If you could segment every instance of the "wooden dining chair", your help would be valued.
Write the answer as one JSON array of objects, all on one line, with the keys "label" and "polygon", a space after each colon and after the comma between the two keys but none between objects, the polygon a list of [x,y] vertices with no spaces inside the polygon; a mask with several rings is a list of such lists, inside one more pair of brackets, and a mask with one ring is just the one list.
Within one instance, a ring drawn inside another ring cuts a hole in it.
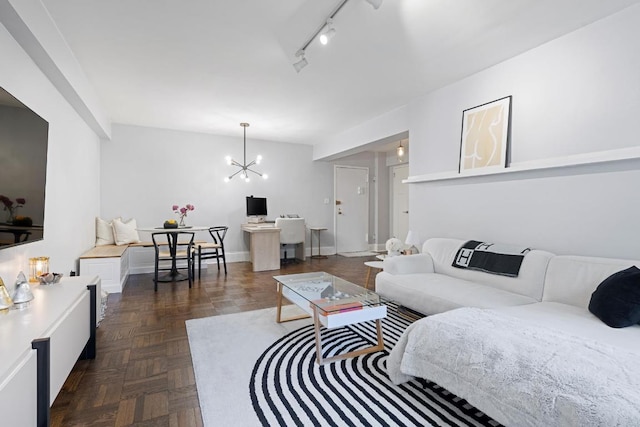
[{"label": "wooden dining chair", "polygon": [[[160,231],[151,234],[155,252],[154,273],[154,290],[157,291],[159,281],[169,281],[184,280],[180,270],[186,270],[190,289],[194,278],[193,272],[194,232],[180,231]],[[168,271],[167,275],[159,279],[159,271]]]},{"label": "wooden dining chair", "polygon": [[228,230],[228,226],[217,226],[209,228],[209,232],[212,238],[212,242],[197,243],[194,249],[194,259],[197,255],[198,261],[198,278],[201,278],[201,264],[202,260],[213,259],[217,260],[218,271],[220,271],[220,258],[223,261],[225,276],[227,273],[226,259],[224,245],[224,239]]}]

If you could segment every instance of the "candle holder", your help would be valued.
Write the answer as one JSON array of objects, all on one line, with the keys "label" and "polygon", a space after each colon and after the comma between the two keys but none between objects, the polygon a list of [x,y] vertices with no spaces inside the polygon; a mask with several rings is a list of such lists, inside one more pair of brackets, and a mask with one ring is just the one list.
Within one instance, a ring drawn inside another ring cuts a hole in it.
[{"label": "candle holder", "polygon": [[29,259],[29,283],[37,283],[41,275],[49,273],[49,257],[37,257]]}]

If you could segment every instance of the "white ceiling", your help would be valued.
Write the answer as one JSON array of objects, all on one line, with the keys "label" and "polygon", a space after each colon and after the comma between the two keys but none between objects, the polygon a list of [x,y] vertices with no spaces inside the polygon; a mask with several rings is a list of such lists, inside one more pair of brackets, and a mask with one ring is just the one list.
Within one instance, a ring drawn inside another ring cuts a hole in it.
[{"label": "white ceiling", "polygon": [[239,122],[250,122],[248,132],[252,138],[300,143],[314,143],[407,103],[413,98],[472,74],[631,5],[639,0],[386,0],[377,11],[364,0],[349,0],[333,21],[338,32],[326,47],[314,41],[307,50],[309,65],[297,74],[292,66],[294,55],[340,0],[43,0],[114,123],[120,123],[237,136],[243,134]]}]

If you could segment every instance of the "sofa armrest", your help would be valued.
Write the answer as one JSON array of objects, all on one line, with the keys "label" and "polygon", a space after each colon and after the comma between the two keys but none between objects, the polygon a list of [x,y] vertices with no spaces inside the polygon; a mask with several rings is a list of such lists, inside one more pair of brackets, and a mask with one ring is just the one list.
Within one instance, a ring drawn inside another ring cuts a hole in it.
[{"label": "sofa armrest", "polygon": [[431,256],[425,252],[421,254],[407,255],[403,255],[391,257],[385,257],[383,265],[384,271],[392,275],[407,274],[430,273],[434,273],[434,264]]}]

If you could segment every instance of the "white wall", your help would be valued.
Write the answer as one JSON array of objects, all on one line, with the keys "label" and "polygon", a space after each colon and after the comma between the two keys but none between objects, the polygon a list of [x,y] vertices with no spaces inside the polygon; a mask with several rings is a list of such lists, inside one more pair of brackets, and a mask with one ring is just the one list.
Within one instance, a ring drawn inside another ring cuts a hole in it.
[{"label": "white wall", "polygon": [[28,258],[38,256],[50,256],[52,271],[68,274],[70,270],[76,270],[77,257],[94,244],[94,218],[99,212],[99,139],[64,99],[4,27],[0,24],[0,55],[2,62],[0,69],[0,85],[43,118],[49,122],[48,161],[46,182],[45,227],[44,240],[15,247],[0,250],[0,276],[11,289],[19,271],[28,272]]},{"label": "white wall", "polygon": [[[251,138],[251,126],[247,130],[247,160],[251,161],[260,153],[264,161],[255,169],[269,175],[268,181],[252,175],[250,184],[236,178],[225,184],[222,179],[238,169],[226,164],[224,157],[228,155],[242,162],[243,152],[242,129],[238,125],[238,137],[232,137],[114,124],[112,128],[112,140],[103,142],[101,153],[102,217],[109,219],[118,216],[135,218],[139,226],[159,226],[167,219],[178,218],[171,209],[173,203],[182,206],[190,202],[197,208],[187,216],[187,225],[228,225],[230,229],[225,240],[226,253],[232,260],[247,259],[248,243],[239,226],[246,221],[245,197],[249,195],[268,197],[268,218],[273,219],[281,214],[296,213],[305,218],[308,225],[328,227],[328,231],[322,234],[323,253],[333,251],[334,239],[332,228],[332,204],[324,204],[324,198],[333,199],[333,169],[330,163],[312,161],[312,147],[307,145],[262,141]],[[141,239],[149,241],[150,236],[142,234]]]},{"label": "white wall", "polygon": [[[640,6],[635,6],[440,90],[418,98],[409,105],[412,158],[410,169],[412,176],[444,171],[457,171],[462,110],[508,95],[513,95],[511,141],[512,163],[531,161],[595,151],[638,146],[637,119],[640,115],[640,50],[636,47],[640,34]],[[496,177],[472,178],[450,181],[410,184],[411,228],[420,231],[423,236],[451,236],[530,245],[556,252],[640,259],[640,228],[636,225],[640,214],[640,201],[636,193],[640,180],[640,161],[626,161],[621,163],[567,168],[557,171],[535,171]]]},{"label": "white wall", "polygon": [[[374,141],[388,138],[391,132],[408,132],[411,148],[410,176],[416,176],[440,172],[457,172],[462,116],[462,110],[509,95],[513,96],[511,165],[578,154],[640,146],[636,130],[637,119],[640,115],[640,53],[636,42],[640,37],[640,5],[636,5],[435,92],[418,96],[410,103],[319,143],[315,147],[314,158],[334,158]],[[636,225],[640,212],[640,203],[635,195],[640,178],[640,161],[629,160],[615,163],[485,177],[427,183],[410,184],[410,227],[423,237],[442,236],[480,239],[530,245],[555,252],[640,259],[640,229]]]}]

